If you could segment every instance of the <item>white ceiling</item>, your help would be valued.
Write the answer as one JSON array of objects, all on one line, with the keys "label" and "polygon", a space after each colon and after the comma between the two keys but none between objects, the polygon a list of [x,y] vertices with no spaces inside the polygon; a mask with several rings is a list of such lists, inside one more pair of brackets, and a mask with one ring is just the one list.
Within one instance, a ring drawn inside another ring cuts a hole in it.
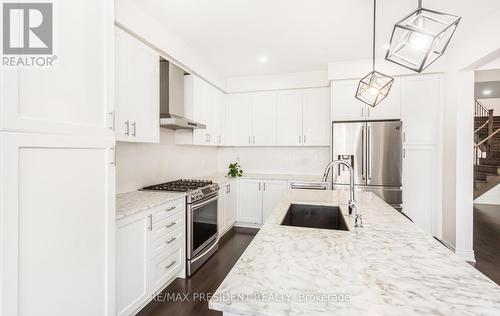
[{"label": "white ceiling", "polygon": [[[367,58],[371,56],[372,12],[373,1],[369,0],[134,0],[137,4],[171,30],[226,77],[322,70],[327,70],[327,62]],[[500,0],[424,0],[424,7],[462,16],[462,22],[457,32],[464,27],[471,26],[483,15],[500,8]],[[378,0],[377,47],[379,56],[383,57],[384,51],[383,47],[389,40],[393,24],[398,20],[416,8],[417,0]],[[258,61],[260,56],[265,56],[270,60],[263,64]]]}]

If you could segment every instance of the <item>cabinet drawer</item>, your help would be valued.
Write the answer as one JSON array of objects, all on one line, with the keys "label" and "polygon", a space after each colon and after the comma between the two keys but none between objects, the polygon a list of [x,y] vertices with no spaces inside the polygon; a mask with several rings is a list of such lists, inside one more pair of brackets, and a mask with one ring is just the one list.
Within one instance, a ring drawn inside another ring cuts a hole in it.
[{"label": "cabinet drawer", "polygon": [[179,242],[183,243],[183,231],[182,227],[179,227],[175,230],[171,231],[167,234],[164,235],[157,239],[152,241],[151,248],[152,246],[151,253],[151,257],[154,258],[161,254],[168,249],[172,248],[174,246],[178,246]]},{"label": "cabinet drawer", "polygon": [[177,274],[182,268],[185,263],[182,259],[182,253],[183,243],[177,243],[175,247],[170,251],[166,252],[165,254],[152,261],[151,266],[151,279],[152,293],[155,293],[159,290]]},{"label": "cabinet drawer", "polygon": [[155,222],[153,220],[152,233],[152,239],[153,241],[183,226],[184,220],[183,222],[184,213],[176,210],[174,213],[167,217]]},{"label": "cabinet drawer", "polygon": [[155,208],[152,213],[152,218],[153,224],[164,219],[165,218],[177,213],[182,212],[185,206],[185,199],[179,199],[172,202],[170,202]]}]

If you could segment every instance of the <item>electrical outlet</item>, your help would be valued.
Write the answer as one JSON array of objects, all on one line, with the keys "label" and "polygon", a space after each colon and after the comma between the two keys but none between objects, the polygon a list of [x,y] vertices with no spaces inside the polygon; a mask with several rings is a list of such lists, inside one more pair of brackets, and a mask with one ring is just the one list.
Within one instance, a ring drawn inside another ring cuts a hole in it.
[{"label": "electrical outlet", "polygon": [[236,157],[236,161],[239,162],[240,162],[240,157],[238,154]]}]

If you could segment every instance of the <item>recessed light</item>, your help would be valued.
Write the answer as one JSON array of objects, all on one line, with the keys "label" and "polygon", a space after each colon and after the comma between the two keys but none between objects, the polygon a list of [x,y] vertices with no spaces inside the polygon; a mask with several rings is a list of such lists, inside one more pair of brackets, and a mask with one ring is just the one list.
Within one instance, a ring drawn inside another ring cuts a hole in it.
[{"label": "recessed light", "polygon": [[269,60],[270,59],[266,56],[262,55],[263,56],[259,56],[258,61],[263,64],[268,62]]},{"label": "recessed light", "polygon": [[483,95],[491,95],[492,91],[493,90],[484,90],[483,93]]}]

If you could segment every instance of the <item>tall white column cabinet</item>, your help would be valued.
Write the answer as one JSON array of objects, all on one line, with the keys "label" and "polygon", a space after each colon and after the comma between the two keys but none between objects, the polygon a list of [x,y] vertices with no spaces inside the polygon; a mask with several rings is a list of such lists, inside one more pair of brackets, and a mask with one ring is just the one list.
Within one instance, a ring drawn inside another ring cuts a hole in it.
[{"label": "tall white column cabinet", "polygon": [[113,126],[114,22],[113,0],[76,0],[58,2],[54,7],[54,32],[57,39],[55,54],[57,58],[55,67],[40,69],[27,68],[17,69],[0,68],[0,216],[0,256],[1,266],[0,315],[36,315],[115,316],[114,256],[115,247],[115,163]]}]

